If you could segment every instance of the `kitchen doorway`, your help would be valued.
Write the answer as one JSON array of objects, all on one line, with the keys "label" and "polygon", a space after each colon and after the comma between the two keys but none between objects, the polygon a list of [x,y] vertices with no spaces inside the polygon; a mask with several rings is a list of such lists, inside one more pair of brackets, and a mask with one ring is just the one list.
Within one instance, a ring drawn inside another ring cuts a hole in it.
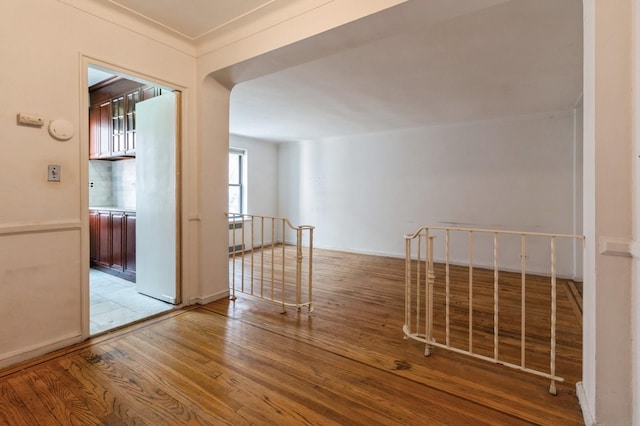
[{"label": "kitchen doorway", "polygon": [[178,141],[180,93],[148,81],[99,66],[88,65],[89,131],[88,203],[90,236],[89,301],[89,335],[95,335],[173,309],[180,301],[179,272],[179,249],[178,170],[179,158]]}]

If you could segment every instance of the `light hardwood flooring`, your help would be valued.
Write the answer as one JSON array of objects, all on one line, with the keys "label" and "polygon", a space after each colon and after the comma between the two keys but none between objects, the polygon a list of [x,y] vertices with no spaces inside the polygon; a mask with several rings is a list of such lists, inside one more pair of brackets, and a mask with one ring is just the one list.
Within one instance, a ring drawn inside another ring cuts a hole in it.
[{"label": "light hardwood flooring", "polygon": [[[558,291],[558,305],[564,319],[560,346],[559,374],[568,380],[558,385],[558,396],[548,394],[548,380],[437,349],[430,357],[423,357],[424,345],[403,338],[404,304],[404,260],[319,250],[314,251],[314,312],[310,315],[292,310],[282,315],[278,306],[240,294],[235,302],[224,299],[204,306],[187,307],[0,372],[0,424],[18,425],[93,424],[146,424],[150,425],[219,424],[241,425],[340,424],[348,425],[527,424],[577,425],[583,422],[575,393],[575,380],[579,380],[581,344],[579,326],[565,292]],[[548,324],[528,324],[532,329],[538,327],[542,339]],[[543,305],[546,291],[539,291],[538,298]]]}]

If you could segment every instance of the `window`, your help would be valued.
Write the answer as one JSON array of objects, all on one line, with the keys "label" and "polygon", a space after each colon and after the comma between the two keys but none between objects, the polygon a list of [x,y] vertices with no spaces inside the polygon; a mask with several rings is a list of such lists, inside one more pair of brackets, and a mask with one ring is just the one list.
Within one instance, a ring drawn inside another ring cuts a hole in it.
[{"label": "window", "polygon": [[229,213],[246,213],[245,186],[245,164],[244,164],[246,153],[244,150],[230,148],[229,153]]}]

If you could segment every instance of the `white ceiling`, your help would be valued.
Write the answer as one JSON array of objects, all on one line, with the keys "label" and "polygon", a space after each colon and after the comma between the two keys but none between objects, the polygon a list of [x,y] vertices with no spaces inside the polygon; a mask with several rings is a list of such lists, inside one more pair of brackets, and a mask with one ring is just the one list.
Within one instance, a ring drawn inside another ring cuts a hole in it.
[{"label": "white ceiling", "polygon": [[90,67],[88,70],[88,88],[98,83],[109,79],[115,76],[113,73],[107,72],[96,68]]},{"label": "white ceiling", "polygon": [[[232,91],[230,129],[232,133],[278,141],[327,139],[348,135],[551,112],[570,109],[580,96],[582,85],[582,0],[411,0],[401,5],[215,73],[216,78],[230,87],[236,84]],[[109,0],[115,7],[127,9],[128,13],[153,21],[170,32],[182,34],[192,40],[211,36],[235,23],[297,0],[154,0]]]},{"label": "white ceiling", "polygon": [[[280,141],[299,140],[319,140],[350,135],[566,110],[574,106],[582,91],[582,0],[514,0],[510,1],[452,0],[414,0],[332,31],[270,55],[285,61],[289,66],[266,75],[237,85],[232,92],[230,132],[243,135]],[[288,56],[298,54],[305,59],[297,64]],[[323,52],[317,57],[304,57],[314,51]]]},{"label": "white ceiling", "polygon": [[254,19],[265,13],[269,13],[287,6],[297,0],[151,0],[106,0],[114,7],[149,23],[153,23],[173,33],[181,36],[189,40],[196,41],[210,35],[214,35],[244,21]]}]

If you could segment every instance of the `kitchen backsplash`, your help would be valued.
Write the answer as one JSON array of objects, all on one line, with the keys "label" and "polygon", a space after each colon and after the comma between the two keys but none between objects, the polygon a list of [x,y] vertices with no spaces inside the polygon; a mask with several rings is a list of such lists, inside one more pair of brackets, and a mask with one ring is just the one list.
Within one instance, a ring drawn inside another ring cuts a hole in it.
[{"label": "kitchen backsplash", "polygon": [[89,160],[89,205],[92,207],[108,207],[113,206],[112,173],[112,166],[113,162],[100,160]]},{"label": "kitchen backsplash", "polygon": [[135,158],[121,161],[89,160],[89,205],[92,207],[113,207],[129,209],[135,209],[136,203],[136,177]]}]

